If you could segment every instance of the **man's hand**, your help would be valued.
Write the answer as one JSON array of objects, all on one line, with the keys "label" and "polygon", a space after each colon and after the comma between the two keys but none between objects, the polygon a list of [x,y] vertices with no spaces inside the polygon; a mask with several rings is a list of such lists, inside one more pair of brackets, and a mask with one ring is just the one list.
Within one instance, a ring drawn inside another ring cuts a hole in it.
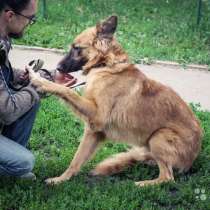
[{"label": "man's hand", "polygon": [[24,80],[35,78],[31,75],[35,75],[35,70],[40,76],[40,78],[44,78],[45,79],[67,87],[72,87],[70,86],[74,85],[77,81],[78,80],[71,75],[67,73],[63,73],[58,71],[58,70],[53,71],[49,71],[45,69],[40,69],[36,66],[40,66],[37,64],[41,63],[43,66],[43,62],[38,62],[40,60],[35,61],[32,61],[32,63],[29,63],[29,65],[25,67],[25,72],[21,74],[21,79]]}]

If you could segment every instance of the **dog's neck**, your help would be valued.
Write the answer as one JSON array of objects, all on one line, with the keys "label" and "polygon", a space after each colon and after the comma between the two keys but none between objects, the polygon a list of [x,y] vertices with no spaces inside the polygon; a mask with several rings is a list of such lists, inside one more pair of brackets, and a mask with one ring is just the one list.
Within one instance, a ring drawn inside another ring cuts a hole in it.
[{"label": "dog's neck", "polygon": [[131,63],[127,62],[117,62],[119,63],[115,63],[110,66],[106,64],[104,64],[98,65],[91,68],[90,73],[103,72],[108,72],[112,74],[116,74],[124,71],[128,69],[128,66],[132,65]]},{"label": "dog's neck", "polygon": [[116,45],[118,46],[115,46],[108,51],[110,52],[107,52],[100,57],[102,57],[100,61],[96,66],[100,67],[100,66],[104,67],[106,66],[112,68],[119,64],[128,63],[129,63],[129,58],[127,54],[127,53],[124,52],[120,45]]},{"label": "dog's neck", "polygon": [[120,50],[120,51],[117,52],[119,53],[113,54],[112,52],[108,54],[108,55],[105,60],[104,65],[101,66],[106,67],[112,71],[110,72],[116,73],[121,72],[130,65],[129,59],[127,54],[122,51],[124,50]]},{"label": "dog's neck", "polygon": [[108,63],[103,62],[95,65],[91,68],[105,68],[103,67],[114,68],[114,67],[117,68],[115,67],[119,65],[123,66],[121,65],[126,65],[130,63],[127,61],[121,61],[117,62],[111,63],[111,65]]},{"label": "dog's neck", "polygon": [[130,64],[128,55],[125,53],[119,44],[115,44],[117,45],[113,45],[109,50],[105,52],[101,52],[95,57],[86,64],[83,68],[83,73],[86,74],[93,69],[105,68],[110,69],[112,73],[115,73],[120,72]]}]

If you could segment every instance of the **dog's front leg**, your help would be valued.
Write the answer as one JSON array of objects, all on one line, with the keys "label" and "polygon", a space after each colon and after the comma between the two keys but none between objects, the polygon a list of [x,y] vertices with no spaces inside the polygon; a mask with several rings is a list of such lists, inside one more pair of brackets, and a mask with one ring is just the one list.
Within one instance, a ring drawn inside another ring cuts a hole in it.
[{"label": "dog's front leg", "polygon": [[90,100],[77,94],[76,92],[72,90],[68,87],[52,82],[40,77],[40,75],[36,73],[32,70],[29,70],[29,71],[31,82],[34,86],[36,86],[38,91],[51,93],[56,95],[60,97],[66,101],[66,102],[72,106],[74,112],[82,118],[87,122],[91,121],[91,119],[93,119],[96,114],[96,105],[93,100]]},{"label": "dog's front leg", "polygon": [[90,159],[91,155],[93,155],[96,150],[96,149],[103,140],[104,139],[104,135],[101,133],[95,133],[88,129],[86,129],[83,139],[80,144],[78,149],[69,167],[62,175],[58,177],[52,178],[47,179],[46,182],[48,184],[57,184],[64,181],[68,180],[79,172],[80,168],[84,163]]}]

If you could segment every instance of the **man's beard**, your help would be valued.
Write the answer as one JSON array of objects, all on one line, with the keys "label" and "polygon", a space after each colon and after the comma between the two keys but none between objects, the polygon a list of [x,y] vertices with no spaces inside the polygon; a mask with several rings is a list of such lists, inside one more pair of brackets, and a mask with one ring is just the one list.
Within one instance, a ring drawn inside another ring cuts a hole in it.
[{"label": "man's beard", "polygon": [[19,32],[21,33],[10,33],[7,35],[11,38],[16,39],[22,38],[23,34],[23,32]]}]

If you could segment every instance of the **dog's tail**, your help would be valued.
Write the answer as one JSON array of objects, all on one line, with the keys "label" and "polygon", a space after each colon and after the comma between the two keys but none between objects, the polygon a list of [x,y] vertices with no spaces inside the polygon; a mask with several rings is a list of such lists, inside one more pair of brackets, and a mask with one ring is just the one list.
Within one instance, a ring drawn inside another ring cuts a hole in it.
[{"label": "dog's tail", "polygon": [[149,151],[146,147],[142,147],[138,148],[136,147],[134,148],[133,148],[127,152],[120,153],[106,159],[97,165],[95,169],[91,171],[91,174],[94,175],[108,175],[117,173],[122,171],[124,168],[132,165],[139,161],[148,163],[149,164],[153,164],[155,163],[150,152]]}]

